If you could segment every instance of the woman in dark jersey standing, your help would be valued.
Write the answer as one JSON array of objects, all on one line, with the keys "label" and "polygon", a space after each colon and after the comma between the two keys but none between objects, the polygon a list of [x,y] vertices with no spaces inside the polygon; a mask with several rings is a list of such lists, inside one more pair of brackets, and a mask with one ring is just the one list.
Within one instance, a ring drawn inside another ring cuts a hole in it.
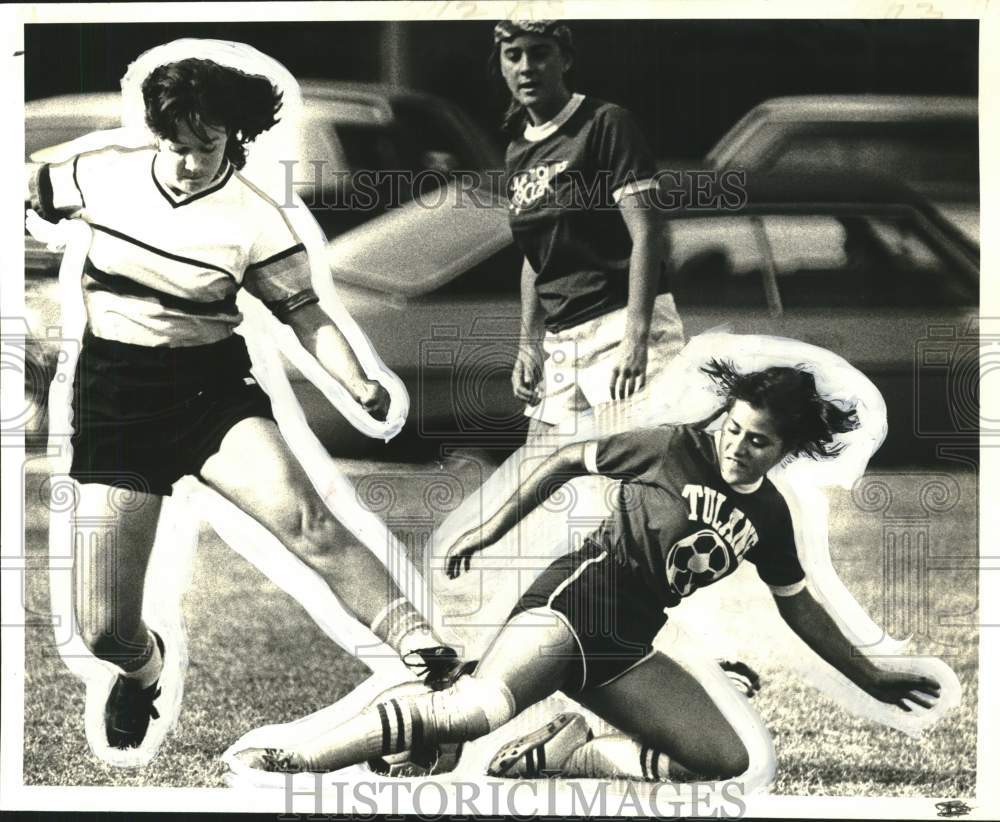
[{"label": "woman in dark jersey standing", "polygon": [[525,256],[521,278],[522,316],[520,349],[511,378],[515,395],[526,403],[533,434],[600,403],[633,397],[683,346],[683,330],[671,295],[662,289],[662,233],[648,194],[656,185],[652,153],[631,114],[619,106],[567,90],[565,77],[574,55],[570,29],[560,21],[502,21],[495,27],[493,60],[512,97],[504,125],[512,138],[506,153],[506,182],[512,234]]}]

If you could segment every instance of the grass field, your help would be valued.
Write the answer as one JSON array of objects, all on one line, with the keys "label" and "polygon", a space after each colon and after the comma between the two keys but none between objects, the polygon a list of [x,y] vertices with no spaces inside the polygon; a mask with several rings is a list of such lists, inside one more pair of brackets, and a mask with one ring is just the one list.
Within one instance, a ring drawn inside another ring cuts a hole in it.
[{"label": "grass field", "polygon": [[[977,593],[974,563],[961,561],[976,555],[977,521],[976,479],[970,472],[900,471],[876,476],[891,491],[891,506],[882,512],[861,512],[849,493],[837,494],[831,512],[831,546],[837,571],[876,622],[914,633],[914,651],[945,657],[963,681],[964,704],[918,741],[851,716],[785,672],[759,640],[748,656],[766,682],[755,703],[774,738],[779,760],[776,794],[848,796],[860,795],[964,797],[974,793],[977,701]],[[83,730],[84,687],[64,666],[53,645],[51,628],[32,627],[26,633],[24,781],[31,785],[223,786],[223,769],[218,755],[239,736],[256,726],[293,720],[337,700],[366,676],[366,668],[332,644],[298,605],[206,530],[196,559],[194,584],[183,602],[191,643],[183,710],[178,725],[150,766],[134,772],[104,766],[89,753]],[[925,597],[914,598],[911,588],[886,588],[885,536],[902,528],[925,532],[931,560]],[[38,615],[48,612],[46,510],[39,500],[40,472],[28,472],[26,513],[28,565],[25,605]],[[419,507],[428,478],[455,467],[430,464],[415,467],[347,461],[341,467],[356,480],[374,470],[393,474],[401,512]],[[927,513],[928,484],[953,488],[953,506],[945,513]],[[743,628],[752,631],[758,614],[742,614]]]}]

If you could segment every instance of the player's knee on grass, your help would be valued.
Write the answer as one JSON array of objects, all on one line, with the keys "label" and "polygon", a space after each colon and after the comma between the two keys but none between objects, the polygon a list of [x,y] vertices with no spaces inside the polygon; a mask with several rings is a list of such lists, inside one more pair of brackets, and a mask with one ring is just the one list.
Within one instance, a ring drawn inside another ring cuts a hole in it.
[{"label": "player's knee on grass", "polygon": [[685,768],[706,779],[729,779],[737,777],[746,772],[750,766],[750,758],[747,750],[741,741],[737,740],[723,745],[715,746],[704,754],[686,758],[681,763]]},{"label": "player's knee on grass", "polygon": [[695,723],[686,727],[670,723],[662,727],[653,721],[649,723],[645,730],[634,730],[635,738],[651,748],[668,754],[673,762],[701,779],[731,779],[744,773],[751,767],[749,751],[741,738],[728,723]]}]

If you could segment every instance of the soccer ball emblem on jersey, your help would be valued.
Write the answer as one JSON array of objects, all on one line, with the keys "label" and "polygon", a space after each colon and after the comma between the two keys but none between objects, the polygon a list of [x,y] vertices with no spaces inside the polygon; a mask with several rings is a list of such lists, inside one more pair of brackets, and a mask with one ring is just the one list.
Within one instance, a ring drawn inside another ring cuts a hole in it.
[{"label": "soccer ball emblem on jersey", "polygon": [[547,194],[553,191],[552,184],[554,177],[567,168],[567,161],[547,161],[512,176],[509,185],[509,207],[514,213],[519,214],[532,208],[542,201]]},{"label": "soccer ball emblem on jersey", "polygon": [[732,561],[730,551],[720,536],[713,529],[703,529],[676,542],[669,550],[666,559],[666,572],[668,583],[678,595],[683,597],[723,576],[729,571]]}]

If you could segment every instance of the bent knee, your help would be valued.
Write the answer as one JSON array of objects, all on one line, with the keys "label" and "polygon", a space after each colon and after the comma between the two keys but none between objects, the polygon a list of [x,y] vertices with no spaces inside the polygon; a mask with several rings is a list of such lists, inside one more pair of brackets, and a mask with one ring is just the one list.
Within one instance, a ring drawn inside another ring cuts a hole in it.
[{"label": "bent knee", "polygon": [[750,759],[749,754],[743,744],[739,744],[728,748],[717,758],[715,773],[710,775],[717,779],[729,779],[737,777],[747,772],[750,767]]},{"label": "bent knee", "polygon": [[130,639],[123,637],[113,630],[106,630],[90,629],[81,632],[81,639],[88,650],[99,659],[117,664],[125,660],[137,657],[145,651],[145,639]]},{"label": "bent knee", "polygon": [[731,779],[746,773],[750,767],[750,756],[742,741],[736,739],[713,747],[694,751],[688,751],[687,755],[678,757],[680,764],[700,778],[715,780]]}]

